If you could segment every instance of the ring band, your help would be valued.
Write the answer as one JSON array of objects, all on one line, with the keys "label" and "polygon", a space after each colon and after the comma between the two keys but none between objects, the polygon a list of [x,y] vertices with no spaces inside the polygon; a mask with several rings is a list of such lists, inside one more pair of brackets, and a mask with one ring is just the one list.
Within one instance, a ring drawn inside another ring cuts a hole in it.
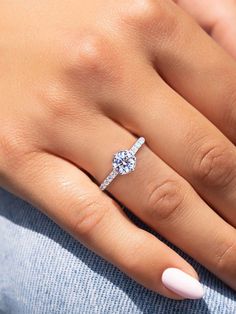
[{"label": "ring band", "polygon": [[118,175],[124,175],[129,173],[135,170],[136,164],[136,157],[135,155],[145,142],[145,141],[144,137],[140,137],[135,143],[129,150],[123,150],[116,153],[113,158],[112,165],[113,169],[105,179],[100,186],[101,191],[105,190]]}]

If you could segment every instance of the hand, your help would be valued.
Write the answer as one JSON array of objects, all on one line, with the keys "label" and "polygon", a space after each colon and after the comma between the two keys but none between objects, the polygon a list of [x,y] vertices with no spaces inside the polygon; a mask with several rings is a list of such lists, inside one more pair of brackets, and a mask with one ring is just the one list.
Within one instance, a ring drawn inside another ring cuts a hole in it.
[{"label": "hand", "polygon": [[201,263],[235,290],[236,286],[236,192],[236,149],[234,145],[236,141],[236,62],[207,35],[199,26],[172,1],[162,0],[94,0],[44,1],[36,2],[21,0],[13,3],[8,1],[1,2],[0,71],[0,117],[0,182],[2,186],[36,206],[76,238],[144,286],[170,298],[199,298],[202,294],[201,286],[187,274],[197,278],[196,272],[185,260],[151,234],[135,226],[126,216],[117,203],[97,186],[110,171],[113,152],[132,147],[137,136],[145,136],[147,144],[137,153],[137,168],[132,174],[117,177],[108,189],[111,194],[151,227]]}]

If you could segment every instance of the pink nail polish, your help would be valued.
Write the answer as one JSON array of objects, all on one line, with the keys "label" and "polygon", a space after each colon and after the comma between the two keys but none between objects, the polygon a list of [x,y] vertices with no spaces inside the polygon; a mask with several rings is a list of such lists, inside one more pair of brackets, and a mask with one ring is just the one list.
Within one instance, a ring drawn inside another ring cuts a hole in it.
[{"label": "pink nail polish", "polygon": [[185,298],[192,299],[199,299],[203,297],[204,293],[203,287],[202,286],[198,280],[186,273],[179,269],[175,268],[168,268],[163,272],[162,277],[162,282],[166,288]]}]

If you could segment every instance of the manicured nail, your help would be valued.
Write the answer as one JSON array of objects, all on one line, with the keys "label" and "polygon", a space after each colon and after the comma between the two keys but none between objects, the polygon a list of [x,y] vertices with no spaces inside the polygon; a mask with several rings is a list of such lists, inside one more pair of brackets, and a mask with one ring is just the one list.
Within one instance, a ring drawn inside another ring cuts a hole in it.
[{"label": "manicured nail", "polygon": [[199,299],[203,297],[204,293],[204,291],[202,286],[198,280],[186,273],[179,269],[175,268],[168,268],[163,272],[162,277],[162,282],[166,288],[167,288],[179,295],[185,298],[192,299]]}]

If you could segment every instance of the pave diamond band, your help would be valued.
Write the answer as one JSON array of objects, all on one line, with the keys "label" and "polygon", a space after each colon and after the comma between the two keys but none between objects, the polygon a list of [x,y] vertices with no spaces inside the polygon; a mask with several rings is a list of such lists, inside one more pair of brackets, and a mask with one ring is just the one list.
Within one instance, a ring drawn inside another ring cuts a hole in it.
[{"label": "pave diamond band", "polygon": [[124,175],[129,173],[135,170],[136,164],[136,156],[135,156],[138,151],[145,142],[145,139],[141,136],[129,150],[123,150],[116,153],[113,158],[112,165],[113,169],[105,179],[103,182],[100,186],[100,190],[105,190],[118,175]]}]

